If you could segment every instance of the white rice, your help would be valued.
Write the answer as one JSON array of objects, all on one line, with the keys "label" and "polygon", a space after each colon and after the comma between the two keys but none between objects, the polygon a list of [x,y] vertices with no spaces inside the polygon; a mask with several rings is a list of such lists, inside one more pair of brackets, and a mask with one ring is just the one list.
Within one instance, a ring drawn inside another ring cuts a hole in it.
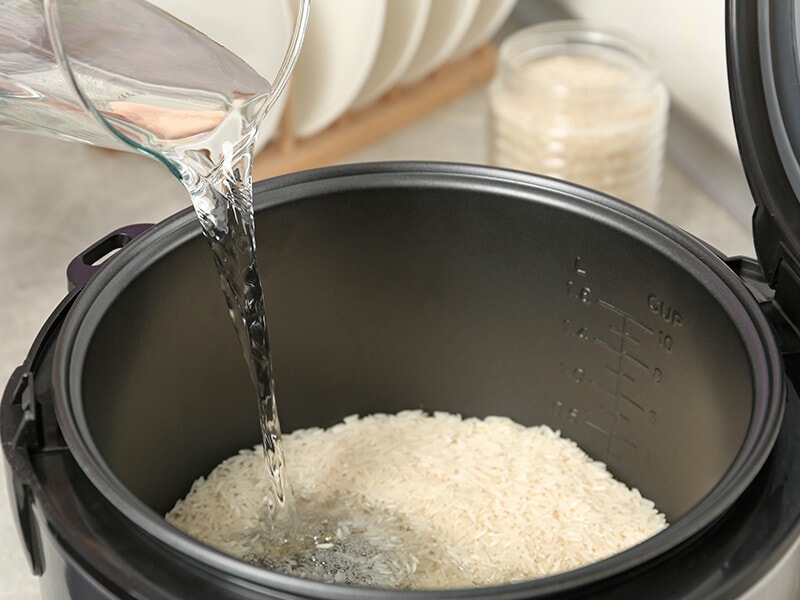
[{"label": "white rice", "polygon": [[[590,459],[577,445],[545,426],[526,428],[506,418],[465,419],[453,414],[407,411],[394,415],[351,416],[328,430],[313,428],[283,436],[287,470],[299,512],[309,523],[329,519],[332,536],[318,541],[312,567],[292,560],[273,568],[317,579],[377,586],[421,589],[484,586],[531,579],[583,566],[634,546],[668,525],[653,503],[614,479],[602,463]],[[206,478],[197,479],[185,499],[179,501],[165,518],[178,528],[212,546],[241,558],[251,558],[264,529],[262,520],[268,490],[262,449],[258,446],[225,460]],[[370,572],[366,580],[348,563],[361,561],[361,573]]]}]

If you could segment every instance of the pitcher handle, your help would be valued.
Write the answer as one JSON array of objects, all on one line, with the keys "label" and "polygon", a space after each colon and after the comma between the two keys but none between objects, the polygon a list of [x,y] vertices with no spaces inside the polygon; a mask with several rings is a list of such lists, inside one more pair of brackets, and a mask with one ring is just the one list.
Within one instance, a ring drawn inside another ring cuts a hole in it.
[{"label": "pitcher handle", "polygon": [[296,22],[287,53],[276,75],[266,101],[260,111],[262,118],[271,108],[274,103],[281,95],[289,81],[295,65],[300,53],[305,33],[311,4],[311,0],[296,0],[298,5],[297,18]]}]

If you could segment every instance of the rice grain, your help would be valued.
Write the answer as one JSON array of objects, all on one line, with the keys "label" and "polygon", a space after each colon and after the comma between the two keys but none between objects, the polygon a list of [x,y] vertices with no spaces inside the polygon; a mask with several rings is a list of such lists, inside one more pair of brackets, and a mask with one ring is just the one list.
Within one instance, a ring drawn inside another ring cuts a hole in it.
[{"label": "rice grain", "polygon": [[[393,415],[351,416],[327,430],[316,428],[296,431],[282,438],[298,513],[305,521],[330,523],[332,536],[318,541],[311,567],[292,560],[273,568],[324,581],[386,587],[433,589],[497,585],[549,575],[595,562],[638,544],[668,525],[653,503],[612,477],[605,465],[588,457],[577,445],[546,426],[524,427],[502,416],[478,419],[438,412],[406,411]],[[247,560],[265,544],[263,519],[268,489],[261,446],[226,459],[205,478],[200,478],[166,516],[168,522],[213,547]],[[356,572],[372,573],[366,580]],[[350,568],[360,561],[362,568]]]}]

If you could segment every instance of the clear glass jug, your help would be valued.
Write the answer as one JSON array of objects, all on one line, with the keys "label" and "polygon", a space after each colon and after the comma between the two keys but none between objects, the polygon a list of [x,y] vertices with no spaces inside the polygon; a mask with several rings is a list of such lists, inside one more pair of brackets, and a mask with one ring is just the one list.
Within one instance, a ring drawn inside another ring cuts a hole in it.
[{"label": "clear glass jug", "polygon": [[[46,134],[111,148],[142,151],[164,162],[177,176],[179,168],[172,157],[209,147],[202,139],[211,135],[225,135],[224,129],[234,126],[225,119],[231,112],[259,120],[264,116],[286,85],[300,51],[311,0],[296,1],[298,19],[283,62],[271,84],[245,62],[198,31],[144,0],[6,0],[0,10],[0,128]],[[230,15],[248,28],[247,15]],[[225,1],[219,3],[221,12],[225,10]]]}]

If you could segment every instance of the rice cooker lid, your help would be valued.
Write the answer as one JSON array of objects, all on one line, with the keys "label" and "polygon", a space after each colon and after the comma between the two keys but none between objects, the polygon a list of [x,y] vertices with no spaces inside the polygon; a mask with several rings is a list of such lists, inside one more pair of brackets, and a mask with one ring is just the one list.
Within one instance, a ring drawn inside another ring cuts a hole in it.
[{"label": "rice cooker lid", "polygon": [[[754,242],[759,261],[772,287],[793,302],[781,303],[786,309],[800,299],[800,9],[800,0],[777,2],[770,0],[729,0],[727,15],[728,72],[734,123],[743,165],[756,205],[753,220]],[[794,323],[800,323],[800,309],[797,314],[791,316]]]}]

